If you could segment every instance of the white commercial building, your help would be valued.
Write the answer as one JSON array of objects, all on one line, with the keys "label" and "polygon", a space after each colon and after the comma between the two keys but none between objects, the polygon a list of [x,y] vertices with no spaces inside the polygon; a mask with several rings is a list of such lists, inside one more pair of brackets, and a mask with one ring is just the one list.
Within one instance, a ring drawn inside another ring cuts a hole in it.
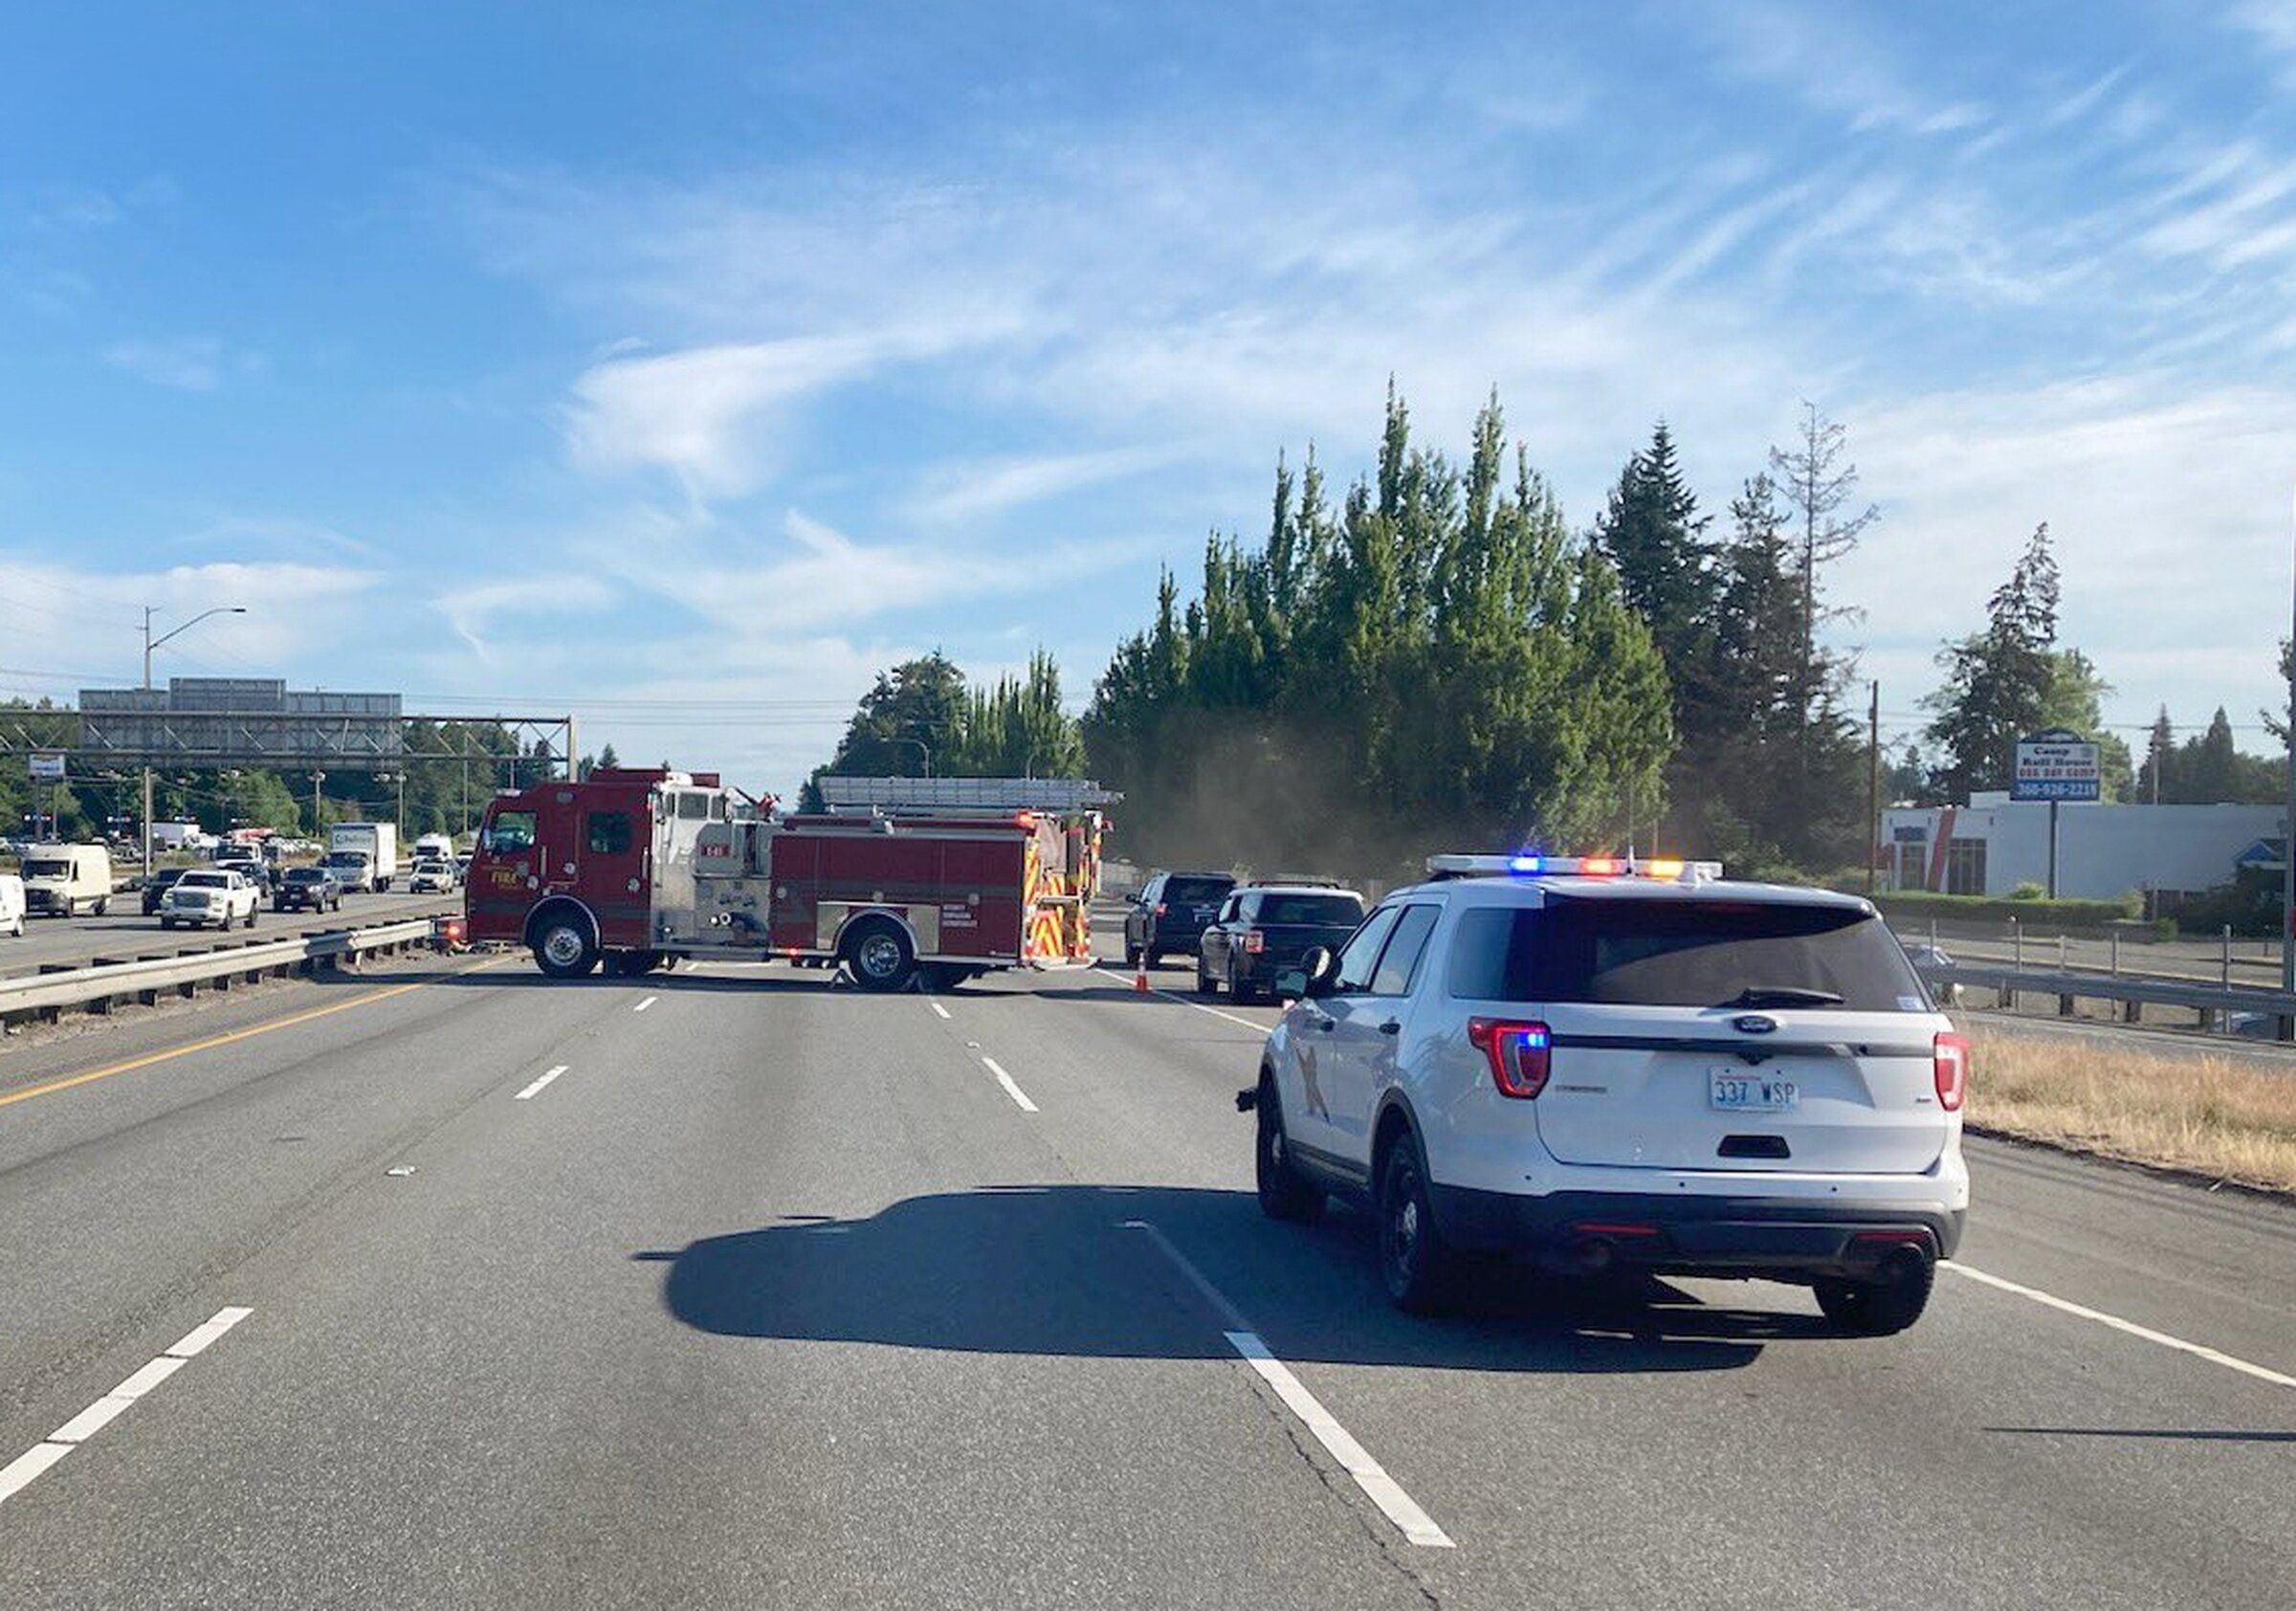
[{"label": "white commercial building", "polygon": [[[2055,887],[2060,897],[2111,899],[2133,891],[2176,898],[2232,882],[2237,859],[2259,841],[2283,836],[2285,808],[2277,806],[2214,805],[2114,805],[2067,803],[2058,807]],[[2051,806],[2044,802],[2011,803],[1998,792],[1977,794],[1969,806],[1888,808],[1882,826],[1885,877],[1893,887],[2005,897],[2026,883],[2046,887],[2049,881]]]}]

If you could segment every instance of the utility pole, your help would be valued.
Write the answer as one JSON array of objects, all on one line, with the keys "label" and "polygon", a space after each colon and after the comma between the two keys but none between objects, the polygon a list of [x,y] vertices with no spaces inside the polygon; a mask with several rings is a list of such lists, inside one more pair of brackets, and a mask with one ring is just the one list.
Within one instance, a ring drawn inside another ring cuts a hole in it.
[{"label": "utility pole", "polygon": [[1869,895],[1876,892],[1882,849],[1880,793],[1879,706],[1879,684],[1876,678],[1870,685],[1869,709],[1869,739],[1868,817],[1869,844],[1866,872],[1866,891]]},{"label": "utility pole", "polygon": [[[2284,885],[2282,952],[2282,988],[2285,993],[2296,993],[2296,728],[2291,729],[2288,745],[2287,818],[2284,825]],[[2290,676],[2291,721],[2296,721],[2296,674]],[[2296,589],[2291,592],[2291,631],[2296,635]],[[2296,528],[2296,497],[2292,497],[2291,511],[2292,528]],[[2296,673],[2296,661],[2292,661],[2292,674]]]}]

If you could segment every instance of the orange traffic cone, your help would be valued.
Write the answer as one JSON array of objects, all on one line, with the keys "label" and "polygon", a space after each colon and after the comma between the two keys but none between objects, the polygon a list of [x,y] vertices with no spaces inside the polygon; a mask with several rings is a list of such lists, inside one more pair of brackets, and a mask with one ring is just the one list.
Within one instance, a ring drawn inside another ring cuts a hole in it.
[{"label": "orange traffic cone", "polygon": [[1144,959],[1136,965],[1136,974],[1133,988],[1136,993],[1148,993],[1149,988]]}]

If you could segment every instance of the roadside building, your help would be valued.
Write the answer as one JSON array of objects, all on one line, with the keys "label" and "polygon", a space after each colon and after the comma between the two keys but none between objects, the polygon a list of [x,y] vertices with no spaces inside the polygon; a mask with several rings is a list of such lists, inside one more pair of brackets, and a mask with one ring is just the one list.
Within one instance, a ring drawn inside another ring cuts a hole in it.
[{"label": "roadside building", "polygon": [[[2055,882],[2058,895],[2074,898],[2110,899],[2134,891],[2152,897],[2157,911],[2170,914],[2187,896],[2233,883],[2240,859],[2263,840],[2277,840],[2284,834],[2284,809],[2279,806],[2064,804],[2058,814]],[[1978,793],[1965,806],[1892,807],[1883,812],[1883,879],[1891,888],[2005,897],[2024,884],[2046,885],[2049,876],[2051,806],[2045,802],[2011,803],[2003,792]]]}]

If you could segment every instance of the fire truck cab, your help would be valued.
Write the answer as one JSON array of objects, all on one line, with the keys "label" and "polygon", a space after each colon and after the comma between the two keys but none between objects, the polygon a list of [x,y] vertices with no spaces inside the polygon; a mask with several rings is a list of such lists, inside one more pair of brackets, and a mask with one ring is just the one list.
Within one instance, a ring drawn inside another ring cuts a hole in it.
[{"label": "fire truck cab", "polygon": [[1089,960],[1086,915],[1097,868],[1097,831],[1049,811],[936,804],[907,807],[873,805],[775,819],[755,816],[714,774],[601,767],[580,782],[547,782],[499,796],[489,806],[465,891],[470,939],[527,945],[545,975],[577,978],[599,967],[632,976],[683,958],[843,965],[862,988],[894,991],[920,976],[942,985],[995,968]]}]

